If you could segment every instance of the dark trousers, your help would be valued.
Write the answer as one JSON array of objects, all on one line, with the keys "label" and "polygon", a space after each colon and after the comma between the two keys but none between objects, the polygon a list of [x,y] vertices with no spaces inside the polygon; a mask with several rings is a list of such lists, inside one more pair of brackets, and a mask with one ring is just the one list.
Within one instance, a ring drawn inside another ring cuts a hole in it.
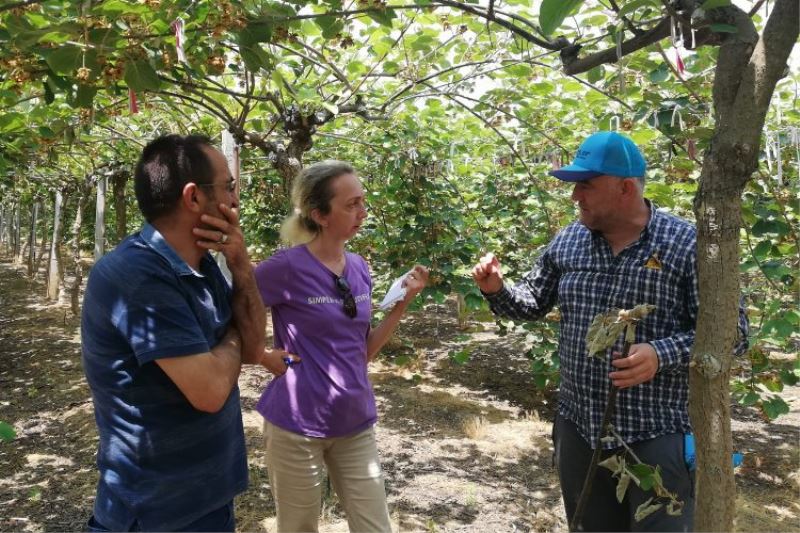
[{"label": "dark trousers", "polygon": [[[634,518],[637,507],[655,494],[651,491],[643,492],[632,480],[621,504],[616,497],[617,480],[612,477],[612,472],[604,467],[597,468],[589,499],[583,515],[582,531],[693,531],[694,493],[694,474],[688,470],[684,457],[684,434],[677,433],[631,444],[631,448],[643,463],[661,467],[661,474],[665,488],[685,503],[681,516],[671,516],[662,508],[638,522]],[[582,437],[572,422],[558,415],[553,428],[554,453],[568,522],[574,515],[593,452],[592,448]],[[601,460],[620,451],[616,449],[603,452]]]},{"label": "dark trousers", "polygon": [[[235,519],[233,501],[227,504],[205,515],[188,525],[176,530],[184,532],[235,532]],[[108,532],[112,530],[98,522],[93,515],[89,520],[87,526],[87,532]],[[135,521],[129,531],[136,532],[141,531],[140,525]]]}]

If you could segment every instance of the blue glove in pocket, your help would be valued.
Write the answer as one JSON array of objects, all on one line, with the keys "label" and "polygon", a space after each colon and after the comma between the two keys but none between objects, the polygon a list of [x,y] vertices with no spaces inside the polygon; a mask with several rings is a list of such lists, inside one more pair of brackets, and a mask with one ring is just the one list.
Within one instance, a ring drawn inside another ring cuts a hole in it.
[{"label": "blue glove in pocket", "polygon": [[[695,448],[695,443],[693,434],[687,433],[684,439],[684,456],[687,467],[690,471],[694,471],[696,467]],[[739,452],[735,452],[732,456],[733,468],[737,467],[741,465],[743,461],[743,454]]]}]

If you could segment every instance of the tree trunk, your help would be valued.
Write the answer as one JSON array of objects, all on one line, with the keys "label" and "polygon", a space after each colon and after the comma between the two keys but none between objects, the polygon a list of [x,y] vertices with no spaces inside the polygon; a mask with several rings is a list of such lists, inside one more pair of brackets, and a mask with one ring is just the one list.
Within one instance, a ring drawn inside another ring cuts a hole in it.
[{"label": "tree trunk", "polygon": [[48,299],[52,301],[57,301],[59,297],[59,291],[61,284],[61,267],[59,259],[60,255],[58,249],[61,238],[61,229],[63,214],[63,210],[64,196],[62,190],[58,189],[55,194],[54,209],[54,220],[52,238],[50,247],[48,275],[47,294]]},{"label": "tree trunk", "polygon": [[[695,199],[695,212],[697,220],[698,277],[701,305],[698,314],[693,355],[694,365],[690,374],[690,414],[696,437],[696,455],[697,459],[696,488],[697,499],[695,521],[695,531],[732,530],[735,516],[736,489],[731,458],[732,442],[730,415],[730,372],[737,331],[739,299],[739,234],[741,210],[741,188],[730,186],[719,188],[720,184],[741,182],[741,177],[720,172],[717,177],[705,180]],[[707,161],[704,166],[713,166]]]},{"label": "tree trunk", "polygon": [[81,247],[81,228],[83,221],[83,215],[88,202],[88,195],[85,189],[77,196],[76,205],[76,213],[72,228],[72,235],[70,245],[72,256],[72,281],[67,287],[70,298],[70,304],[71,310],[74,316],[78,316],[80,312],[80,306],[79,299],[83,276],[80,253]]},{"label": "tree trunk", "polygon": [[694,527],[696,531],[733,531],[735,512],[735,484],[731,459],[732,447],[730,424],[730,370],[736,338],[739,300],[739,230],[741,222],[741,196],[745,185],[757,167],[762,129],[776,84],[786,71],[789,55],[798,37],[800,10],[797,0],[777,0],[760,38],[747,14],[732,5],[737,32],[724,37],[718,57],[713,90],[715,130],[710,149],[705,156],[694,207],[697,221],[697,255],[700,304],[690,374],[690,414],[696,437],[696,503]]},{"label": "tree trunk", "polygon": [[29,278],[33,278],[36,261],[36,228],[39,206],[38,200],[34,199],[33,202],[30,220],[28,241],[27,270]]},{"label": "tree trunk", "polygon": [[105,200],[107,184],[107,178],[102,176],[98,178],[97,189],[95,226],[94,245],[94,257],[95,261],[99,260],[105,253]]},{"label": "tree trunk", "polygon": [[127,234],[127,210],[125,193],[126,191],[126,185],[129,175],[127,170],[116,171],[112,176],[114,203],[114,208],[116,224],[115,225],[115,243],[119,243]]}]

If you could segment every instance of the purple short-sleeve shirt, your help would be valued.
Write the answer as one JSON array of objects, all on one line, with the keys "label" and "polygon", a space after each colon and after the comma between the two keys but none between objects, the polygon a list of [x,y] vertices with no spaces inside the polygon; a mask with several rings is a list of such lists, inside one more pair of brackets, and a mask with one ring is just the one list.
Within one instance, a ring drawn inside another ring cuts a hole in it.
[{"label": "purple short-sleeve shirt", "polygon": [[375,400],[367,370],[367,341],[370,325],[372,283],[367,262],[357,254],[347,253],[344,274],[356,301],[358,312],[355,318],[348,317],[343,310],[342,298],[335,286],[335,275],[303,245],[279,251],[256,268],[255,275],[264,304],[271,308],[275,346],[302,357],[302,363],[290,367],[285,374],[272,380],[258,402],[257,409],[268,421],[286,430],[313,437],[335,437],[358,433],[376,422]]}]

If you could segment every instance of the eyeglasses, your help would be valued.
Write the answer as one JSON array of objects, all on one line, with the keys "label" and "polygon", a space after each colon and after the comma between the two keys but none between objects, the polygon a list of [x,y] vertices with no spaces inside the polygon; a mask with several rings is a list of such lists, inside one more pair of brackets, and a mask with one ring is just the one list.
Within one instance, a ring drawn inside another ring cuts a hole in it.
[{"label": "eyeglasses", "polygon": [[237,180],[234,178],[232,178],[224,184],[216,183],[197,183],[196,185],[199,187],[215,187],[221,185],[225,187],[226,191],[231,193],[235,191],[236,189]]},{"label": "eyeglasses", "polygon": [[350,287],[346,279],[341,276],[334,276],[335,284],[337,290],[343,299],[343,309],[346,315],[351,318],[355,318],[357,314],[357,308],[355,300]]}]

